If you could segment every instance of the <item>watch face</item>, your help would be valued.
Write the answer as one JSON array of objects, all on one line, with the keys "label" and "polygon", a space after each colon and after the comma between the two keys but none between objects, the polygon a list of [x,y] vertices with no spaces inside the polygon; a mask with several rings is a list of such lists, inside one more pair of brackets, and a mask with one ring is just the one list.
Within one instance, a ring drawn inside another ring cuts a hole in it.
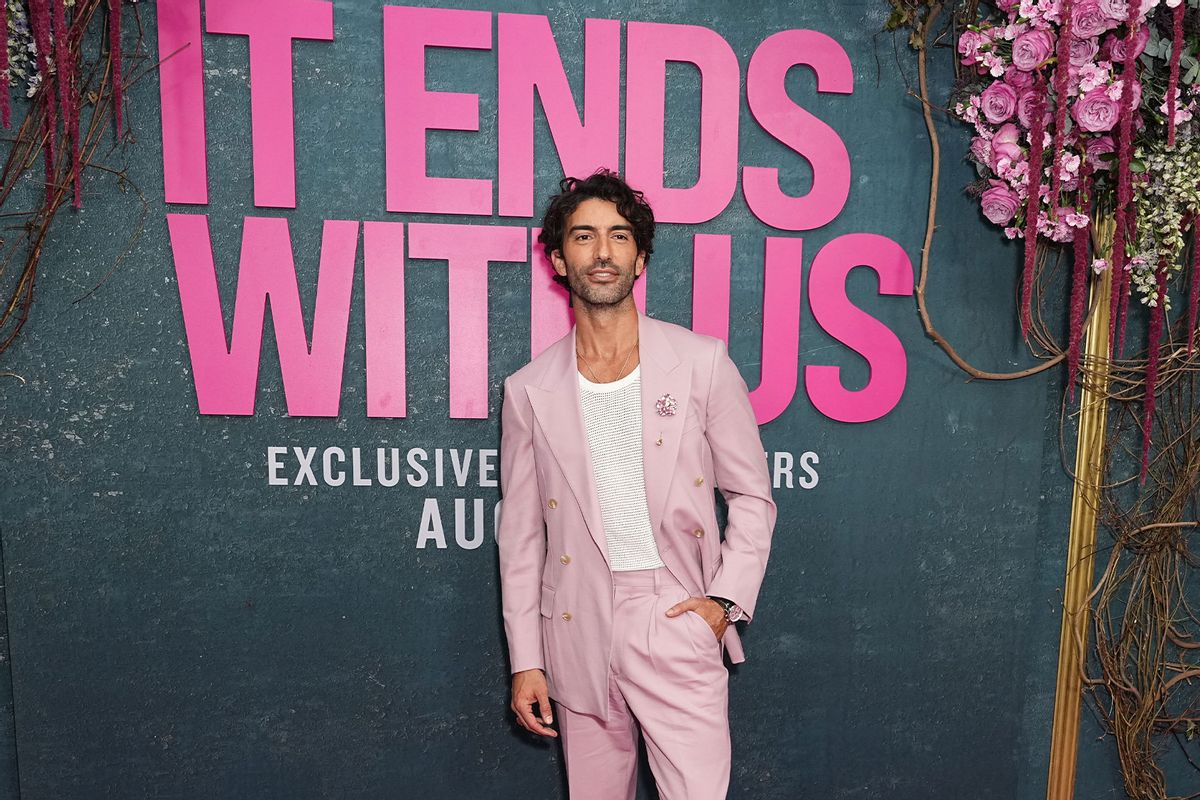
[{"label": "watch face", "polygon": [[741,608],[735,605],[727,611],[727,617],[730,623],[739,621],[744,618],[744,614]]}]

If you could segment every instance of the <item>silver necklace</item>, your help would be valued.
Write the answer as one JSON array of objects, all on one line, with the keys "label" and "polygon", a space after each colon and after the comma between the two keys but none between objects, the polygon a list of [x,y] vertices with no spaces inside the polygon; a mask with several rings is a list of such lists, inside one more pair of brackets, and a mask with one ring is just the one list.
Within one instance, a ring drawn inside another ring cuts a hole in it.
[{"label": "silver necklace", "polygon": [[[625,369],[632,354],[638,347],[640,339],[635,341],[634,345],[629,350],[614,380],[617,380],[624,375]],[[591,365],[578,349],[576,351],[577,355],[583,362],[588,371],[591,375],[593,382],[599,384],[604,382],[599,379]]]}]

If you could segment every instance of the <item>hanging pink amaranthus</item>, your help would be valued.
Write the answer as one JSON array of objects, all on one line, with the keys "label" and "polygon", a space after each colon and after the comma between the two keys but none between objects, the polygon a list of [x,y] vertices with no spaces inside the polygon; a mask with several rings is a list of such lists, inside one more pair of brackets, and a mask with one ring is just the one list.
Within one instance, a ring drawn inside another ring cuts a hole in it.
[{"label": "hanging pink amaranthus", "polygon": [[1031,323],[1032,287],[1037,245],[1037,229],[1042,173],[1041,165],[1044,146],[1044,113],[1045,105],[1043,81],[1039,78],[1035,84],[1036,97],[1032,111],[1032,125],[1030,133],[1029,180],[1026,204],[1024,233],[1025,243],[1021,301],[1021,328],[1023,337],[1027,337]]},{"label": "hanging pink amaranthus", "polygon": [[65,10],[63,0],[48,0],[52,5],[54,54],[59,104],[64,120],[69,120],[70,114],[70,108],[68,95],[70,83],[69,35],[65,19]]},{"label": "hanging pink amaranthus", "polygon": [[1143,403],[1142,426],[1143,436],[1139,482],[1144,484],[1147,474],[1152,430],[1159,357],[1159,343],[1162,333],[1165,311],[1165,302],[1169,265],[1164,257],[1157,267],[1157,300],[1151,309],[1148,338],[1148,356]]},{"label": "hanging pink amaranthus", "polygon": [[[1089,229],[1085,227],[1074,228],[1073,250],[1074,254],[1073,278],[1070,302],[1068,365],[1069,380],[1068,387],[1068,399],[1073,402],[1075,385],[1077,381],[1085,304],[1087,292],[1089,261]],[[1080,191],[1079,195],[1080,213],[1088,216],[1091,211],[1091,169],[1085,160],[1080,177]]]},{"label": "hanging pink amaranthus", "polygon": [[8,71],[9,67],[7,42],[8,26],[7,2],[0,0],[0,28],[3,32],[4,40],[3,46],[0,46],[0,121],[6,129],[10,127],[10,81]]},{"label": "hanging pink amaranthus", "polygon": [[73,79],[71,91],[71,110],[69,122],[71,142],[71,149],[73,184],[73,207],[77,209],[82,208],[81,189],[81,173],[79,133],[80,127],[80,118],[79,111],[80,101],[77,83]]},{"label": "hanging pink amaranthus", "polygon": [[115,115],[116,131],[119,137],[122,126],[122,94],[123,90],[122,79],[121,16],[121,0],[109,0],[109,15],[110,47],[112,55],[113,71],[113,94],[115,109]]},{"label": "hanging pink amaranthus", "polygon": [[[1127,266],[1122,275],[1123,287],[1118,308],[1119,316],[1116,347],[1115,351],[1119,357],[1123,357],[1124,353],[1127,329],[1128,307],[1130,296],[1130,287],[1132,276],[1132,270]],[[1127,242],[1136,242],[1138,237],[1138,221],[1136,205],[1131,202],[1130,207],[1126,212],[1126,220],[1128,225]]]},{"label": "hanging pink amaranthus", "polygon": [[1185,3],[1181,2],[1173,9],[1173,33],[1169,71],[1168,87],[1166,92],[1167,120],[1167,141],[1168,147],[1174,147],[1175,143],[1176,125],[1175,119],[1177,106],[1176,95],[1178,91],[1181,53],[1184,48],[1183,27],[1185,8]]},{"label": "hanging pink amaranthus", "polygon": [[1061,31],[1057,41],[1056,62],[1053,78],[1054,91],[1056,104],[1052,148],[1051,170],[1050,213],[1052,219],[1056,217],[1058,210],[1057,200],[1061,185],[1060,159],[1064,155],[1063,144],[1065,134],[1068,104],[1068,85],[1070,68],[1071,16],[1072,0],[1063,0],[1061,11],[1063,22]]},{"label": "hanging pink amaranthus", "polygon": [[74,62],[70,55],[70,45],[71,29],[66,23],[65,0],[51,0],[53,10],[55,57],[59,95],[59,104],[61,108],[65,132],[71,145],[71,172],[74,189],[74,207],[81,207],[80,197],[78,127],[77,91],[74,73]]},{"label": "hanging pink amaranthus", "polygon": [[1126,18],[1127,32],[1125,42],[1119,115],[1117,198],[1115,213],[1116,225],[1111,263],[1113,271],[1110,305],[1110,350],[1114,353],[1120,352],[1116,345],[1116,333],[1118,326],[1124,330],[1124,305],[1120,300],[1128,293],[1129,277],[1126,268],[1126,253],[1127,241],[1132,240],[1130,227],[1133,216],[1130,165],[1133,153],[1133,86],[1135,81],[1137,22],[1139,3],[1130,1]]},{"label": "hanging pink amaranthus", "polygon": [[54,4],[54,33],[56,37],[55,59],[59,61],[59,103],[62,108],[62,125],[71,144],[71,163],[72,205],[78,209],[83,206],[83,196],[80,178],[79,149],[79,81],[76,75],[76,65],[71,57],[71,26],[66,24],[66,0],[52,0]]},{"label": "hanging pink amaranthus", "polygon": [[29,0],[30,19],[34,42],[37,52],[38,69],[41,77],[41,84],[38,95],[44,105],[43,126],[43,133],[46,143],[44,148],[47,193],[52,192],[54,180],[54,155],[57,144],[57,112],[54,92],[50,82],[49,56],[51,48],[51,12],[48,4],[49,0]]}]

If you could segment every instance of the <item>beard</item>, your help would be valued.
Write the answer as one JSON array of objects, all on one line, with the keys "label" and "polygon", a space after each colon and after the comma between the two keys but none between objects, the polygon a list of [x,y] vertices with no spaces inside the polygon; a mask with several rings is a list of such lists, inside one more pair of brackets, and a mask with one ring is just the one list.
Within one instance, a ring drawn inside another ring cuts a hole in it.
[{"label": "beard", "polygon": [[[615,307],[627,299],[631,293],[636,277],[633,265],[626,268],[613,262],[597,262],[578,268],[568,265],[567,279],[570,290],[576,301],[590,307]],[[599,285],[588,281],[587,272],[600,267],[616,271],[617,277],[611,282]]]}]

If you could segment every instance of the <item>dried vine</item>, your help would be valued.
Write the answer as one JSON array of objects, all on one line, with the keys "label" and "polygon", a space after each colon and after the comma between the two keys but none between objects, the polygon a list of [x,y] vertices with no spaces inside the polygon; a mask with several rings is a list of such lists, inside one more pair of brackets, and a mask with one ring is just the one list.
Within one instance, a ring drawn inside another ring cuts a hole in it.
[{"label": "dried vine", "polygon": [[[120,119],[120,107],[129,88],[146,74],[145,70],[131,79],[121,79],[122,55],[126,66],[141,66],[146,59],[142,49],[142,27],[136,4],[130,4],[136,38],[130,51],[123,54],[118,37],[121,4],[116,0],[78,0],[69,9],[63,0],[43,0],[30,6],[37,38],[53,35],[53,47],[42,47],[56,55],[51,69],[44,58],[27,103],[16,100],[12,110],[25,113],[11,138],[6,136],[7,152],[0,173],[0,216],[11,220],[0,240],[0,290],[4,301],[0,309],[0,357],[13,344],[29,317],[35,294],[43,249],[56,216],[67,204],[82,205],[82,178],[88,170],[117,174],[123,190],[130,185],[123,171],[106,166],[102,161],[131,136],[113,120]],[[44,193],[38,192],[34,207],[9,212],[13,200],[27,201],[28,189],[39,159],[45,163]],[[11,78],[0,84],[0,91],[8,92]],[[131,242],[140,234],[140,225],[132,233]],[[20,378],[12,372],[2,372],[0,376]],[[37,30],[43,19],[47,31]]]},{"label": "dried vine", "polygon": [[[927,3],[907,3],[902,5],[912,7],[904,22],[890,24],[912,25],[914,31],[909,41],[917,53],[918,93],[931,150],[931,174],[926,226],[922,248],[915,294],[918,312],[925,334],[963,371],[975,379],[990,380],[1012,380],[1031,376],[1056,366],[1066,357],[1065,352],[1050,352],[1039,364],[1025,369],[1008,372],[993,372],[980,369],[969,363],[933,324],[926,298],[926,289],[930,268],[930,257],[936,225],[940,180],[941,146],[933,116],[934,106],[930,99],[927,80],[927,56],[931,43],[931,34],[943,10],[942,2]],[[965,5],[959,15],[974,15],[979,0],[973,0]],[[1036,338],[1050,340],[1043,325]],[[1045,258],[1044,251],[1038,265],[1044,268]]]},{"label": "dried vine", "polygon": [[[1175,386],[1161,393],[1155,416],[1155,434],[1163,444],[1150,467],[1152,479],[1147,490],[1128,492],[1133,478],[1105,487],[1100,515],[1114,535],[1107,563],[1089,600],[1093,632],[1093,675],[1085,679],[1102,720],[1114,735],[1127,794],[1137,800],[1160,800],[1171,796],[1161,762],[1166,737],[1194,738],[1200,719],[1200,618],[1193,604],[1198,596],[1194,583],[1200,563],[1194,545],[1200,526],[1196,520],[1196,499],[1200,490],[1200,369],[1177,372]],[[1110,436],[1117,445],[1106,449],[1106,474],[1127,472],[1138,456],[1127,443],[1140,435],[1140,415],[1134,403],[1119,403],[1120,414]]]},{"label": "dried vine", "polygon": [[[1109,425],[1102,456],[1099,521],[1112,537],[1106,565],[1087,600],[1093,633],[1090,649],[1081,660],[1087,667],[1084,684],[1102,722],[1115,742],[1126,792],[1134,800],[1175,800],[1200,794],[1171,794],[1161,762],[1168,749],[1182,749],[1186,763],[1200,773],[1200,758],[1188,752],[1187,742],[1200,735],[1200,621],[1199,554],[1194,544],[1200,528],[1200,351],[1194,311],[1163,325],[1163,341],[1149,337],[1146,349],[1125,359],[1119,346],[1109,359],[1078,359],[1079,381],[1107,400]],[[931,100],[926,77],[931,48],[948,38],[952,47],[957,33],[980,17],[980,0],[961,0],[955,3],[890,0],[893,12],[888,29],[907,29],[917,63],[917,90],[931,144],[932,173],[927,221],[915,296],[924,332],[970,377],[994,380],[1024,378],[1065,362],[1068,350],[1049,332],[1041,310],[1061,300],[1048,291],[1054,258],[1041,245],[1032,273],[1032,317],[1029,336],[1038,365],[1012,373],[992,373],[972,367],[934,327],[924,298],[936,220],[941,152],[932,112],[946,110]],[[1195,237],[1183,256],[1195,287],[1200,268]],[[1145,462],[1145,482],[1139,483],[1144,442],[1156,445]],[[1067,422],[1068,401],[1064,394],[1063,445],[1071,434]],[[1178,32],[1183,12],[1174,15]]]}]

